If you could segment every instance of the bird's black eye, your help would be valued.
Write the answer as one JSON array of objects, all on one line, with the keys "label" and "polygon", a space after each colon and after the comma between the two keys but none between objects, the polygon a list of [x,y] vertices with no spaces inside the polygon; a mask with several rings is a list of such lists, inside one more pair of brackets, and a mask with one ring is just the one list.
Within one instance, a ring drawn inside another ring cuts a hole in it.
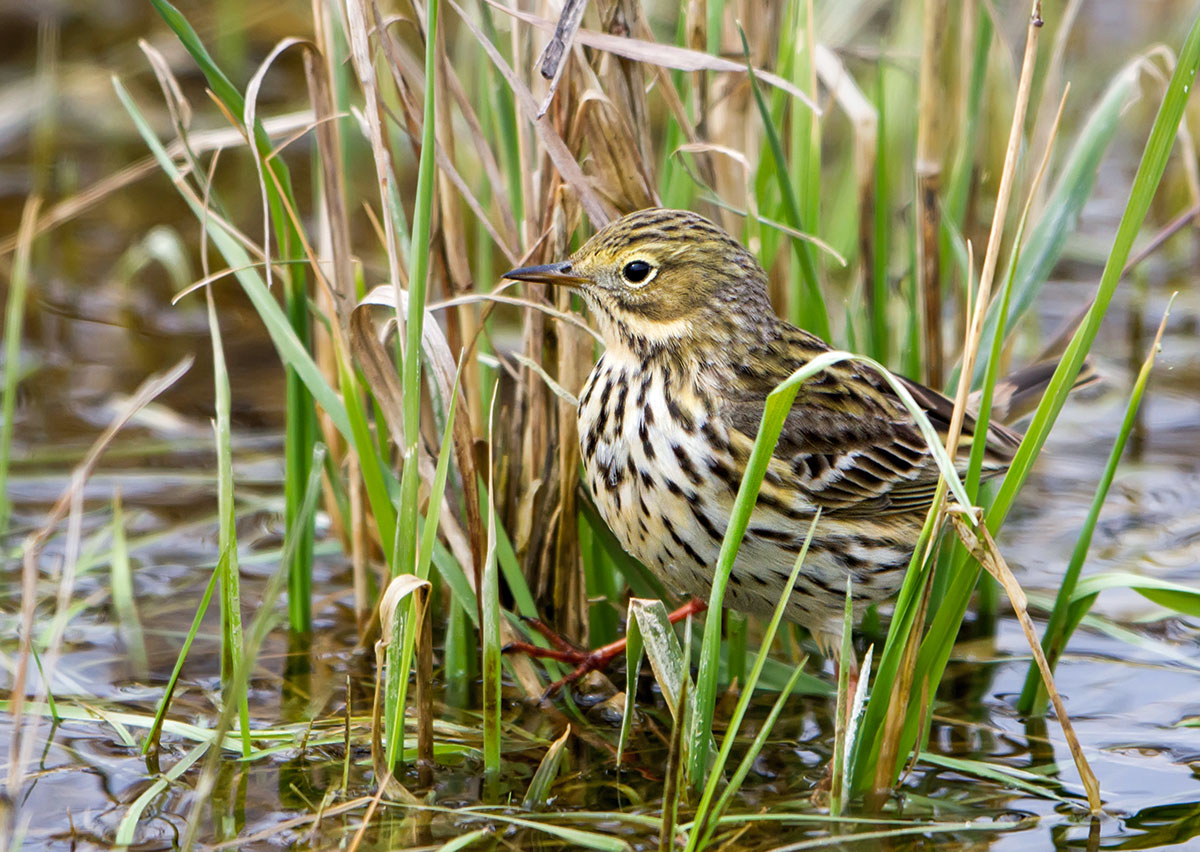
[{"label": "bird's black eye", "polygon": [[652,268],[650,264],[645,261],[639,260],[635,260],[626,264],[622,271],[622,275],[628,282],[636,284],[644,281],[650,273]]}]

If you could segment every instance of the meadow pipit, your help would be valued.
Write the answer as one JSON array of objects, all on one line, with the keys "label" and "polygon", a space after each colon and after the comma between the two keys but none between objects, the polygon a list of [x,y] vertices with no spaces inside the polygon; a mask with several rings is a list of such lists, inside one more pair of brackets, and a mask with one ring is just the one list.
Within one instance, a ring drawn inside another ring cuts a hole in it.
[{"label": "meadow pipit", "polygon": [[[754,256],[720,227],[692,212],[651,208],[625,216],[599,231],[567,261],[509,271],[504,278],[572,287],[583,295],[607,347],[583,387],[578,409],[580,442],[586,482],[600,513],[624,547],[674,589],[707,600],[721,542],[770,390],[812,358],[831,349],[823,340],[776,317],[769,300],[766,273]],[[778,601],[817,508],[822,514],[785,615],[809,629],[823,650],[840,647],[847,576],[851,577],[855,610],[890,597],[900,585],[938,480],[938,469],[911,415],[878,372],[862,363],[844,361],[802,384],[778,443],[730,577],[724,604],[750,614],[769,615]],[[988,428],[984,477],[1004,472],[1019,442],[1019,435],[995,423]],[[1001,402],[1039,396],[1053,369],[1037,365],[1005,381],[995,395]],[[950,422],[953,402],[937,392],[905,378],[901,380],[943,435]],[[576,675],[613,657],[618,644],[586,656],[563,648],[551,655],[580,665]],[[968,450],[976,420],[966,417],[961,445]],[[1003,419],[1003,403],[992,414]]]}]

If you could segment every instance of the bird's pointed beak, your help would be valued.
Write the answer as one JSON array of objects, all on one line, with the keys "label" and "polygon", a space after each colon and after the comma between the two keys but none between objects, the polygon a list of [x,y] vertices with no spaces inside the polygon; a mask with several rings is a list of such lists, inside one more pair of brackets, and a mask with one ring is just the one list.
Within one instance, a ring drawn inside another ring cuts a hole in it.
[{"label": "bird's pointed beak", "polygon": [[503,278],[534,283],[539,283],[571,287],[577,287],[588,282],[588,278],[573,274],[571,261],[564,261],[555,263],[518,268],[504,273]]}]

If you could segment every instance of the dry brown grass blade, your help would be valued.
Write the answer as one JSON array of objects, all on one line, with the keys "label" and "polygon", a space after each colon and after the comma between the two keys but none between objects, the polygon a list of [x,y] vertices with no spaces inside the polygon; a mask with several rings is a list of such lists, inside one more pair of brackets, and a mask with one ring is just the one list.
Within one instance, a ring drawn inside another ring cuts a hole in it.
[{"label": "dry brown grass blade", "polygon": [[546,304],[518,297],[498,295],[500,290],[512,285],[507,285],[490,293],[475,293],[429,304],[426,309],[433,311],[476,302],[492,302],[537,310],[554,318],[573,325],[580,330],[590,335],[595,342],[603,345],[603,338],[596,332],[577,313],[560,311]]},{"label": "dry brown grass blade", "polygon": [[[575,38],[577,43],[632,60],[682,71],[713,71],[746,74],[745,64],[699,51],[657,42],[580,29]],[[805,93],[790,82],[774,73],[756,67],[755,76],[765,82],[788,93],[819,113],[820,109]],[[505,6],[495,0],[486,0],[490,5],[506,14],[546,31],[553,31],[556,21]]]},{"label": "dry brown grass blade", "polygon": [[[674,714],[664,775],[665,779],[663,793],[664,810],[659,831],[659,852],[669,852],[679,846],[679,839],[676,835],[676,827],[678,815],[679,791],[682,785],[685,753],[684,742],[684,735],[687,728],[686,711]],[[681,708],[688,708],[688,690],[691,677],[684,677],[681,682],[678,703]]]},{"label": "dry brown grass blade", "polygon": [[[239,239],[252,255],[269,260],[272,229],[268,213],[266,174],[270,174],[278,195],[294,227],[294,231],[310,263],[313,275],[326,291],[330,288],[325,272],[308,240],[298,211],[292,208],[288,193],[280,186],[278,176],[273,170],[264,173],[264,166],[290,143],[295,141],[315,127],[319,131],[333,120],[332,113],[288,135],[263,158],[253,157],[262,199],[264,239],[260,246],[233,229],[232,225],[213,216],[208,203],[216,157],[206,182],[203,209],[208,212],[202,227],[207,229],[209,218],[221,222],[229,232]],[[187,122],[190,108],[182,95],[182,90],[165,58],[152,46],[143,40],[138,44],[150,62],[162,89],[165,101],[174,120],[181,151],[189,168],[184,170],[185,175],[190,171],[200,172],[200,165],[194,154]],[[282,53],[295,46],[303,47],[306,57],[317,51],[314,42],[289,37],[279,42],[262,62],[248,84],[243,117],[230,115],[223,103],[213,96],[214,102],[239,134],[245,137],[245,128],[261,124],[257,119],[257,95],[267,72]],[[326,421],[326,436],[330,445],[336,447],[338,442],[331,425]],[[272,278],[272,265],[266,261],[263,271],[268,287]],[[336,304],[343,321],[347,307],[344,301]]]},{"label": "dry brown grass blade", "polygon": [[[648,167],[658,164],[650,134],[656,118],[651,114],[647,94],[647,73],[665,72],[666,70],[604,52],[600,52],[594,61],[597,76],[602,82],[602,90],[613,102],[622,113],[635,136],[641,159]],[[610,0],[607,4],[601,4],[603,29],[610,34],[623,35],[649,32],[639,0]],[[679,97],[672,84],[668,84],[670,92],[662,91],[664,98]]]},{"label": "dry brown grass blade", "polygon": [[[468,135],[488,180],[489,189],[500,217],[503,237],[494,237],[510,261],[515,263],[519,252],[517,248],[519,241],[518,228],[512,214],[512,202],[509,196],[507,182],[503,178],[493,152],[488,143],[491,134],[485,133],[472,105],[452,63],[446,61],[440,72],[440,77],[444,80],[470,131]],[[490,233],[492,227],[489,221],[481,216]]]},{"label": "dry brown grass blade", "polygon": [[[42,526],[26,538],[22,545],[22,605],[20,621],[20,645],[10,693],[12,737],[10,749],[7,785],[10,795],[17,797],[24,777],[24,766],[32,752],[34,736],[42,717],[35,715],[28,726],[24,725],[25,686],[32,649],[34,612],[36,607],[36,584],[38,576],[38,560],[44,545],[65,517],[81,505],[82,491],[105,450],[122,428],[143,408],[172,385],[190,369],[193,359],[189,356],[165,372],[153,375],[146,379],[126,402],[113,420],[93,444],[84,458],[73,471],[69,483],[52,508]],[[43,673],[34,703],[40,702],[52,683],[70,592],[69,578],[64,571],[54,629],[47,653],[42,657]],[[26,207],[26,217],[20,230],[23,245],[29,244],[36,215],[36,203]]]},{"label": "dry brown grass blade", "polygon": [[[361,0],[350,0],[345,4],[347,32],[351,58],[364,98],[364,112],[380,196],[380,210],[384,212],[382,220],[384,238],[383,243],[388,263],[388,284],[398,292],[402,286],[401,261],[398,236],[396,232],[394,219],[388,212],[390,205],[387,188],[397,186],[397,181],[391,153],[392,147],[387,138],[383,120],[383,106],[375,71],[374,55],[369,42],[370,22],[374,21],[370,4]],[[397,304],[396,317],[402,339],[404,322]]]},{"label": "dry brown grass blade", "polygon": [[529,89],[508,65],[497,49],[460,6],[452,0],[448,1],[507,81],[523,114],[534,126],[547,154],[564,181],[576,194],[582,207],[595,227],[602,227],[611,218],[590,183],[564,141],[546,115],[539,116],[537,105]]},{"label": "dry brown grass blade", "polygon": [[975,513],[975,530],[963,518],[969,512],[955,505],[949,509],[948,514],[958,536],[964,545],[979,562],[1004,588],[1024,633],[1055,711],[1086,792],[1090,809],[1093,815],[1101,813],[1101,803],[1099,783],[1084,754],[1062,700],[1055,686],[1054,679],[1027,608],[1027,602],[1021,586],[1007,565],[995,542],[979,514]]},{"label": "dry brown grass blade", "polygon": [[[219,153],[224,149],[216,149],[206,177],[195,154],[197,146],[192,135],[180,117],[174,122],[178,137],[167,150],[178,150],[183,160],[177,185],[178,191],[206,212],[201,224],[203,238],[202,244],[207,242],[207,231],[214,225],[220,228],[237,241],[250,256],[265,264],[266,256],[263,247],[253,241],[231,222],[212,210],[210,203],[211,189]],[[158,51],[145,41],[140,41],[139,46],[149,61],[159,83],[165,100],[173,116],[183,117],[189,110],[185,102],[175,102],[176,94],[180,89],[167,62]],[[244,145],[245,138],[239,118],[229,115],[220,103],[215,101],[232,126],[228,133],[236,134]],[[210,280],[207,252],[201,252],[201,260],[206,280]],[[200,195],[186,177],[194,172],[204,194]],[[176,300],[197,287],[193,285],[175,296]]]},{"label": "dry brown grass blade", "polygon": [[[430,253],[435,265],[445,268],[435,271],[433,279],[443,281],[443,295],[450,296],[474,291],[474,277],[471,267],[470,244],[462,207],[452,190],[456,185],[449,169],[437,168],[435,175],[437,186],[435,197],[439,215],[434,222],[439,226],[433,236],[434,242]],[[436,164],[445,159],[449,165],[456,153],[451,100],[447,93],[448,84],[444,74],[433,74],[435,117],[434,147]],[[474,307],[465,306],[446,314],[446,334],[453,352],[463,353],[482,333],[483,327]],[[467,412],[482,411],[482,391],[479,371],[468,369],[460,372],[459,380]],[[437,32],[436,61],[439,68],[450,68],[445,45],[445,29]],[[490,226],[485,214],[467,187],[462,185],[460,191],[479,220]],[[439,140],[447,140],[444,147]]]},{"label": "dry brown grass blade", "polygon": [[967,405],[974,365],[1001,246],[1004,226],[1014,183],[1037,54],[1037,46],[1041,23],[1041,0],[1033,0],[1027,27],[1027,37],[1024,56],[1002,174],[976,297],[974,310],[967,328],[967,338],[960,369],[960,375],[951,422],[947,431],[946,448],[953,453],[958,446]]},{"label": "dry brown grass blade", "polygon": [[[317,287],[313,297],[323,315],[338,318],[336,329],[327,329],[323,323],[313,323],[312,330],[316,361],[332,386],[346,393],[340,386],[338,365],[349,352],[345,336],[350,308],[355,298],[354,262],[342,153],[344,149],[333,90],[328,12],[315,3],[313,11],[315,50],[304,51],[303,58],[309,98],[316,117],[315,138],[322,173],[317,198],[318,255],[332,287]],[[324,480],[325,506],[334,530],[351,557],[356,624],[361,630],[369,621],[367,577],[367,548],[364,489],[357,456],[349,452],[344,438],[334,427],[328,413],[318,406],[316,418],[335,467],[347,466],[348,517],[343,516],[340,502],[334,497],[330,480]]]},{"label": "dry brown grass blade", "polygon": [[277,842],[284,832],[309,826],[314,829],[325,819],[362,810],[369,807],[376,795],[355,797],[346,801],[330,804],[312,813],[308,813],[271,823],[269,827],[251,834],[242,835],[220,843],[206,844],[205,849],[215,851],[228,849],[242,849],[267,840]]},{"label": "dry brown grass blade", "polygon": [[328,42],[329,36],[325,29],[325,16],[314,10],[316,49],[304,53],[304,65],[310,101],[315,117],[315,135],[321,170],[322,182],[321,203],[324,214],[323,223],[328,232],[329,250],[323,253],[330,268],[329,277],[339,301],[338,314],[344,320],[355,295],[349,213],[346,202],[346,181],[343,164],[340,122],[332,120],[336,113],[329,62]]},{"label": "dry brown grass blade", "polygon": [[[7,778],[8,797],[14,802],[19,793],[22,779],[22,719],[24,708],[25,684],[32,645],[38,574],[35,556],[30,558],[28,544],[22,564],[21,593],[21,608],[19,622],[19,645],[17,663],[9,693],[12,730]],[[17,254],[14,265],[19,269],[29,267],[41,198],[33,197],[26,202],[17,234]],[[9,835],[7,825],[0,825],[0,834],[6,842]]]},{"label": "dry brown grass blade", "polygon": [[[502,178],[493,153],[488,146],[489,135],[484,132],[451,63],[443,57],[439,64],[438,85],[449,86],[449,91],[472,132],[467,135],[489,179],[489,187],[500,215],[502,229],[493,223],[454,163],[452,153],[442,144],[442,139],[456,140],[457,134],[443,130],[443,113],[449,102],[441,92],[435,101],[439,117],[438,132],[435,136],[435,162],[439,169],[451,182],[510,262],[516,264],[518,237],[507,192],[507,182]],[[404,108],[404,124],[413,139],[420,138],[423,119],[423,103],[416,98],[416,91],[424,87],[423,58],[417,58],[407,46],[393,37],[388,29],[386,38],[381,41],[396,88]],[[393,114],[384,106],[386,114]],[[393,115],[398,125],[401,121]]]},{"label": "dry brown grass blade", "polygon": [[[557,425],[551,393],[543,383],[535,380],[533,370],[523,370],[519,391],[520,416],[524,419],[518,435],[516,451],[506,459],[511,486],[516,490],[509,495],[510,512],[515,511],[510,528],[514,547],[539,602],[555,599],[554,576],[558,566],[553,564],[545,550],[554,513],[555,500],[547,492],[558,486],[551,453],[552,429]],[[524,316],[521,350],[531,362],[545,359],[548,346],[546,317],[539,311]],[[525,288],[533,300],[547,300],[547,285],[530,285]],[[567,625],[559,622],[556,612],[550,619],[560,631],[569,633]],[[555,247],[550,243],[545,250],[552,252]]]},{"label": "dry brown grass blade", "polygon": [[[254,128],[256,123],[258,94],[267,74],[277,58],[293,47],[300,47],[307,53],[316,51],[316,45],[310,41],[290,36],[278,42],[263,60],[250,79],[245,95],[243,114],[240,118],[245,128]],[[257,175],[260,189],[263,230],[262,246],[264,254],[270,259],[273,229],[271,221],[269,197],[265,173],[268,158],[251,157]],[[270,289],[272,278],[272,266],[268,263],[265,269],[266,284]],[[323,277],[320,267],[309,249],[310,260],[314,260],[313,273],[319,277]],[[289,211],[296,222],[296,231],[301,234],[305,233],[294,211]],[[277,183],[276,188],[282,201],[287,204],[287,194]],[[273,151],[269,156],[273,157],[277,152]]]},{"label": "dry brown grass blade", "polygon": [[[341,150],[330,82],[320,49],[314,41],[292,38],[280,41],[257,68],[247,87],[243,123],[246,128],[257,125],[257,97],[266,75],[278,57],[293,47],[301,47],[315,118],[314,125],[281,142],[264,158],[252,157],[261,190],[263,225],[263,252],[270,257],[270,239],[274,228],[270,221],[266,181],[269,175],[317,282],[314,299],[324,308],[324,314],[336,320],[327,325],[316,323],[314,330],[315,359],[332,386],[338,387],[338,363],[349,351],[346,333],[354,290],[348,216],[344,200],[344,179],[341,172]],[[303,221],[270,164],[288,144],[314,129],[325,179],[318,200],[326,215],[322,219],[328,250],[322,254],[312,245]],[[346,454],[346,443],[327,412],[317,410],[318,425],[334,464],[340,466]],[[355,552],[353,525],[342,517],[330,483],[324,482],[325,502],[335,529],[351,552]],[[265,280],[270,287],[272,265],[265,263]],[[365,599],[365,591],[356,588],[356,600]],[[355,575],[363,575],[363,564],[356,565]],[[361,482],[355,482],[350,489],[361,488]],[[360,623],[366,612],[358,610]]]},{"label": "dry brown grass blade", "polygon": [[919,283],[923,308],[922,330],[925,347],[925,381],[930,387],[941,388],[944,383],[944,346],[942,330],[942,284],[940,276],[940,236],[941,208],[939,199],[942,168],[946,139],[947,95],[939,72],[948,41],[945,25],[949,5],[948,0],[927,0],[924,5],[923,47],[921,56],[915,170],[917,185],[915,201],[917,212],[918,232],[917,247]]},{"label": "dry brown grass blade", "polygon": [[[1069,88],[1070,83],[1063,84],[1063,65],[1077,18],[1084,5],[1083,0],[1069,0],[1054,11],[1053,38],[1048,53],[1048,58],[1043,59],[1044,72],[1039,81],[1041,90],[1037,102],[1030,147],[1035,150],[1048,147],[1054,124],[1054,101],[1044,94],[1063,88]],[[1038,205],[1043,204],[1045,188],[1038,194]]]},{"label": "dry brown grass blade", "polygon": [[[880,808],[893,793],[892,780],[892,769],[896,765],[901,734],[905,721],[904,714],[889,712],[884,720],[886,730],[881,740],[879,756],[875,764],[873,785],[869,795],[872,807]],[[903,706],[912,689],[920,643],[913,640],[905,646],[902,660],[899,667],[899,678],[892,692],[899,699],[899,706]],[[930,571],[919,601],[913,624],[925,624],[934,572]],[[924,565],[936,558],[936,550],[928,549],[925,554]],[[928,675],[921,683],[921,692],[924,697],[929,691]],[[914,749],[913,760],[919,749]]]},{"label": "dry brown grass blade", "polygon": [[593,182],[597,191],[616,211],[627,212],[653,206],[661,206],[661,200],[631,128],[624,120],[621,113],[608,97],[597,91],[590,91],[582,97],[576,115],[575,126],[582,129],[591,157],[591,169],[595,177]]},{"label": "dry brown grass blade", "polygon": [[[558,427],[556,452],[558,504],[558,520],[552,542],[553,552],[550,568],[556,578],[554,602],[560,626],[568,635],[587,638],[589,625],[586,580],[580,550],[576,496],[580,462],[577,407],[558,397],[553,404]],[[560,322],[555,326],[558,382],[578,393],[591,369],[593,347],[589,338],[570,325]],[[552,248],[559,257],[566,254],[570,238],[566,212],[561,205],[556,208],[551,237]],[[557,307],[569,312],[571,296],[565,289],[558,288],[554,295]],[[632,156],[639,156],[635,146]]]}]

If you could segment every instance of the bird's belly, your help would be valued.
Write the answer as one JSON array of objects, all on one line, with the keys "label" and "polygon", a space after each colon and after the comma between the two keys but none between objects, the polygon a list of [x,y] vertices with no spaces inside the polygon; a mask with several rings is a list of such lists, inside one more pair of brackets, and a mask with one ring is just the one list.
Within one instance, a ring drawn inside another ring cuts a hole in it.
[{"label": "bird's belly", "polygon": [[[707,598],[744,464],[734,457],[724,429],[704,404],[669,393],[659,375],[644,376],[626,364],[606,363],[607,356],[595,367],[580,398],[579,433],[586,483],[601,516],[626,550],[677,591]],[[787,609],[787,618],[827,633],[826,622],[842,613],[848,576],[859,608],[894,593],[902,580],[915,535],[907,521],[843,521],[830,517],[819,522]],[[813,517],[813,507],[785,479],[764,487],[775,499],[760,499],[734,563],[724,603],[751,614],[767,615],[775,610]]]}]

